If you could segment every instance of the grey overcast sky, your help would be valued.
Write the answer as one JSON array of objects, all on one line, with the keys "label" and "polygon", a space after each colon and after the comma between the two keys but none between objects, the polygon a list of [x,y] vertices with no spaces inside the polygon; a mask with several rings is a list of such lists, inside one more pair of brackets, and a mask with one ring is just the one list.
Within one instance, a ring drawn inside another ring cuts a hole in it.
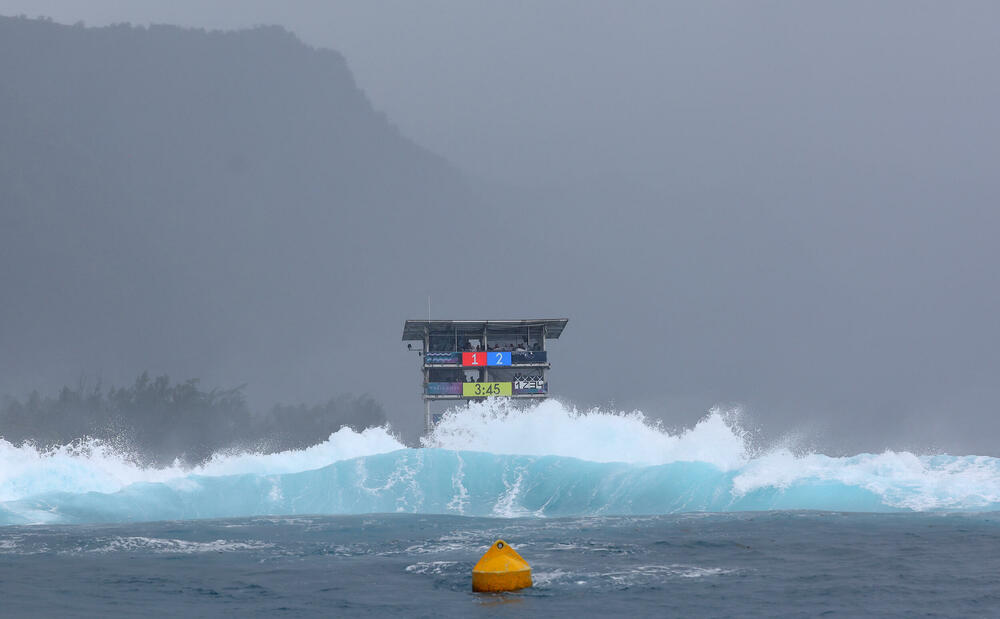
[{"label": "grey overcast sky", "polygon": [[[370,101],[409,137],[481,179],[519,187],[553,206],[543,217],[557,232],[546,239],[547,286],[530,307],[571,317],[558,374],[582,404],[615,402],[686,424],[713,402],[745,402],[761,423],[785,431],[822,432],[843,449],[940,445],[948,449],[997,453],[1000,348],[998,258],[1000,183],[1000,4],[993,2],[466,2],[349,2],[0,0],[0,14],[47,15],[63,23],[164,23],[220,30],[279,23],[311,45],[340,50]],[[618,346],[625,339],[636,360],[608,385],[585,351]],[[434,290],[441,312],[467,316],[496,313],[455,291]],[[506,299],[503,311],[519,314],[517,299]],[[406,306],[419,315],[423,300]]]}]

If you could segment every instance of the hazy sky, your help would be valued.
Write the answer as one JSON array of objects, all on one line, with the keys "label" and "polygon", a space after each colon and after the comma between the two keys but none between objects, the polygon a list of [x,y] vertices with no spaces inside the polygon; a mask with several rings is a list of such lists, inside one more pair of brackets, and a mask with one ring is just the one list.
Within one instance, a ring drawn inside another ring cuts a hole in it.
[{"label": "hazy sky", "polygon": [[[553,204],[544,221],[573,231],[548,237],[545,298],[504,299],[501,312],[570,315],[559,372],[583,404],[613,401],[686,422],[713,402],[746,402],[762,422],[793,431],[828,431],[846,442],[872,435],[897,437],[894,447],[926,445],[935,440],[955,449],[990,450],[996,431],[1000,345],[997,230],[1000,226],[1000,78],[1000,6],[992,2],[754,2],[341,2],[0,0],[0,14],[50,15],[58,21],[161,23],[224,29],[280,23],[309,44],[340,50],[367,96],[407,135],[475,175],[531,189],[533,199]],[[596,347],[613,347],[625,338],[637,361],[606,382],[585,355]],[[443,313],[465,316],[497,313],[460,292],[429,288]],[[423,298],[406,305],[403,315],[422,315]]]}]

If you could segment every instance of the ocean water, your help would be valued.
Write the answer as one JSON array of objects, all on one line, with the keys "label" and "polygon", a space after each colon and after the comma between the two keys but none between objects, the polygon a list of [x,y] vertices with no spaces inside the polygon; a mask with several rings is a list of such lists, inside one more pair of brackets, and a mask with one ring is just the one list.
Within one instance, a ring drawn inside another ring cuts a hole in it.
[{"label": "ocean water", "polygon": [[[713,411],[693,428],[672,433],[636,413],[577,412],[551,400],[525,411],[491,401],[446,417],[422,449],[405,448],[386,428],[339,432],[309,449],[275,454],[223,453],[196,469],[143,467],[127,454],[92,440],[47,451],[0,442],[0,616],[275,615],[288,616],[394,614],[421,616],[597,614],[665,615],[1000,615],[1000,461],[990,457],[890,452],[841,457],[756,445],[733,414]],[[470,592],[471,565],[499,537],[511,544],[532,564],[536,587],[516,594],[482,595]]]},{"label": "ocean water", "polygon": [[[1000,519],[994,514],[856,514],[821,512],[746,513],[515,519],[408,514],[247,518],[138,524],[13,526],[0,529],[0,616],[100,617],[169,616],[484,616],[819,616],[996,616],[1000,611]],[[507,594],[476,594],[470,591],[471,568],[489,544],[502,537],[532,564],[534,588]]]}]

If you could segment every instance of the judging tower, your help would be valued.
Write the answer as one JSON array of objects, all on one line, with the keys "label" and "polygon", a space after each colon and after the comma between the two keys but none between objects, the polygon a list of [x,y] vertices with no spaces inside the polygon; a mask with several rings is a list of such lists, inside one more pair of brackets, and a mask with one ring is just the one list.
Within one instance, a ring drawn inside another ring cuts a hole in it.
[{"label": "judging tower", "polygon": [[547,373],[550,368],[545,341],[559,338],[569,319],[543,319],[535,320],[407,320],[404,324],[402,341],[421,342],[422,348],[416,349],[422,360],[423,394],[425,405],[425,426],[428,433],[440,417],[440,413],[432,413],[431,406],[434,401],[475,400],[491,397],[506,397],[518,399],[545,399],[548,395]]}]

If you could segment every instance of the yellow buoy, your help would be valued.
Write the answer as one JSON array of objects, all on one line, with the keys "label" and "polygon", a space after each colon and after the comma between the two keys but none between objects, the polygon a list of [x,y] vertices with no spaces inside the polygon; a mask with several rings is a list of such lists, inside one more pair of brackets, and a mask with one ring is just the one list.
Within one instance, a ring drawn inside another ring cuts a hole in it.
[{"label": "yellow buoy", "polygon": [[472,579],[473,590],[479,592],[495,592],[510,591],[525,588],[532,586],[531,569],[527,562],[503,540],[497,540],[487,551],[473,568]]}]

